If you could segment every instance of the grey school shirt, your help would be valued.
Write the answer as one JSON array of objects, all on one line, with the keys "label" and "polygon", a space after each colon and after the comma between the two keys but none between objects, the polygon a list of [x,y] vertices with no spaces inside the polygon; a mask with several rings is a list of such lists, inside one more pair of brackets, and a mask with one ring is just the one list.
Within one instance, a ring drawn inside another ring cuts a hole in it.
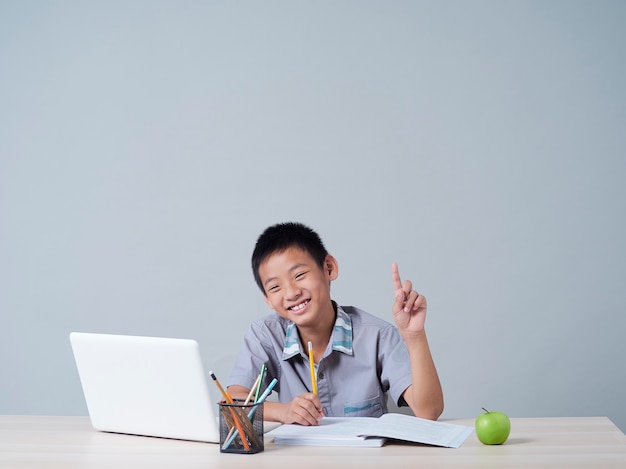
[{"label": "grey school shirt", "polygon": [[[317,378],[318,396],[321,401],[325,416],[379,416],[387,412],[387,392],[398,405],[407,405],[401,395],[411,383],[411,375],[408,351],[404,342],[395,326],[355,307],[335,305],[337,313],[336,320],[329,344],[317,366]],[[308,354],[301,345],[295,323],[273,314],[252,322],[247,332],[229,379],[229,385],[239,385],[251,389],[264,363],[267,367],[263,390],[274,377],[279,381],[274,389],[278,394],[279,401],[286,403],[303,393],[312,391]]]}]

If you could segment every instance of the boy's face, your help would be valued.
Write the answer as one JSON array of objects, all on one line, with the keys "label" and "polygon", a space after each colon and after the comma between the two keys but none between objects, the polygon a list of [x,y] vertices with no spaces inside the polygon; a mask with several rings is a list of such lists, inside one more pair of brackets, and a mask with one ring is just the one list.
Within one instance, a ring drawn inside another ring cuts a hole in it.
[{"label": "boy's face", "polygon": [[259,267],[259,274],[266,293],[265,299],[268,305],[280,316],[293,321],[298,327],[306,327],[325,326],[327,321],[334,321],[334,314],[330,294],[330,282],[338,277],[338,267],[337,262],[333,256],[328,255],[321,269],[309,253],[297,247],[290,247],[284,251],[272,254]]}]

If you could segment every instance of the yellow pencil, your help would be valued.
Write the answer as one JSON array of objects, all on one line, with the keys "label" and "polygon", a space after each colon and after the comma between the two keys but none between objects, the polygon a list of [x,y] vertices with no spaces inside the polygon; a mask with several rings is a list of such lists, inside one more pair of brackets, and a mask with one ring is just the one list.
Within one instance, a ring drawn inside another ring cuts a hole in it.
[{"label": "yellow pencil", "polygon": [[310,368],[312,386],[312,390],[313,394],[317,394],[317,382],[315,368],[315,364],[314,360],[312,343],[310,340],[308,343],[308,352],[309,356]]}]

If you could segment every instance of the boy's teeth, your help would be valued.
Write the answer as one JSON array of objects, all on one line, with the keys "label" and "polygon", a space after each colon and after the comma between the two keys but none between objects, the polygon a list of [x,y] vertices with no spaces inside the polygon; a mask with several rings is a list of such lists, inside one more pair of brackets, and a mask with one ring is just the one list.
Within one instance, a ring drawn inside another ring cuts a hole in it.
[{"label": "boy's teeth", "polygon": [[295,311],[299,310],[305,307],[306,303],[306,302],[292,307],[291,309]]}]

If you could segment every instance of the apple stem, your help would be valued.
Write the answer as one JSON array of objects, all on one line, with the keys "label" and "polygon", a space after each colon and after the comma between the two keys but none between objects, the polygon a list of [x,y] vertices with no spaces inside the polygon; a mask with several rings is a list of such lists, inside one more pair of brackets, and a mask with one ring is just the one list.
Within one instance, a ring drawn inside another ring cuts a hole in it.
[{"label": "apple stem", "polygon": [[487,413],[489,413],[489,411],[483,407],[482,406],[482,410],[483,410]]}]

